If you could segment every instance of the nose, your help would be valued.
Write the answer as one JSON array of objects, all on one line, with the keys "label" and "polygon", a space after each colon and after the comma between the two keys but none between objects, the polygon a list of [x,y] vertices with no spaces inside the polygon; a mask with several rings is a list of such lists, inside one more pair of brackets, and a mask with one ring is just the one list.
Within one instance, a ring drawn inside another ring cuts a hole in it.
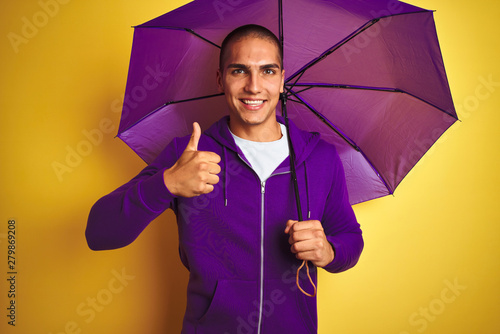
[{"label": "nose", "polygon": [[251,71],[247,78],[247,81],[245,86],[245,90],[249,93],[253,94],[257,94],[261,92],[261,79],[258,73]]}]

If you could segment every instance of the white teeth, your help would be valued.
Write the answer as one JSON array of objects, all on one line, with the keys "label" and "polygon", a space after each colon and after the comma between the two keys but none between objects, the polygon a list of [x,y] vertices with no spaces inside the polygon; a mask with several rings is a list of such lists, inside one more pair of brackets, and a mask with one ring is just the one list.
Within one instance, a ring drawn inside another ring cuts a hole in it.
[{"label": "white teeth", "polygon": [[259,105],[263,103],[265,101],[263,100],[242,100],[242,102],[248,105]]}]

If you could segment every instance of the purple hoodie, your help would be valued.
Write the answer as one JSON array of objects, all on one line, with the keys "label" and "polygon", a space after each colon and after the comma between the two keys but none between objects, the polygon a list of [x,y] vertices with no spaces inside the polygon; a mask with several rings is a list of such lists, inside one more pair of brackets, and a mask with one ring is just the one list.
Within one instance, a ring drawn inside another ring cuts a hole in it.
[{"label": "purple hoodie", "polygon": [[[181,261],[190,272],[187,295],[187,305],[182,334],[270,334],[283,333],[292,334],[317,333],[316,299],[306,296],[298,290],[295,281],[296,270],[301,263],[291,252],[288,237],[284,232],[287,219],[298,219],[288,157],[265,182],[261,182],[236,144],[228,128],[228,116],[211,126],[200,138],[198,150],[214,152],[221,156],[219,182],[212,193],[192,198],[176,197],[169,192],[163,181],[163,171],[173,165],[184,151],[190,136],[173,140],[162,152],[155,161],[129,182],[97,201],[91,210],[85,235],[92,250],[114,249],[130,244],[152,220],[168,208],[173,209],[177,217]],[[335,259],[323,269],[333,273],[344,271],[356,265],[363,247],[361,231],[349,202],[342,165],[334,147],[320,139],[319,134],[305,132],[290,124],[290,133],[296,156],[297,175],[304,219],[318,220],[322,222],[327,238],[335,250]],[[302,289],[313,291],[303,268],[300,275]],[[310,263],[311,275],[316,284],[316,268]]]}]

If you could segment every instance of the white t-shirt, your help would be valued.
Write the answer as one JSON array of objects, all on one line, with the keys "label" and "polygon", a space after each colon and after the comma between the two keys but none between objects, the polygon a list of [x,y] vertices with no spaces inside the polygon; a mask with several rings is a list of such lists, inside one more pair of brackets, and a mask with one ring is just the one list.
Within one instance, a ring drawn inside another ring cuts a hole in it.
[{"label": "white t-shirt", "polygon": [[280,123],[282,136],[279,140],[270,142],[256,142],[243,139],[235,135],[230,131],[235,141],[236,145],[240,148],[244,155],[250,163],[252,167],[259,177],[261,181],[266,181],[272,173],[289,155],[289,149],[287,137],[287,131],[286,126]]}]

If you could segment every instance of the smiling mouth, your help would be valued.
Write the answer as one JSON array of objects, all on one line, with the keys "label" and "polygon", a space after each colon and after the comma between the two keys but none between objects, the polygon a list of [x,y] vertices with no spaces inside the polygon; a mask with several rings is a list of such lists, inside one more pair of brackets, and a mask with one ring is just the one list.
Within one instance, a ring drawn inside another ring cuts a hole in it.
[{"label": "smiling mouth", "polygon": [[266,100],[256,100],[244,99],[239,100],[245,104],[245,105],[252,106],[258,106],[262,105],[265,101]]}]

